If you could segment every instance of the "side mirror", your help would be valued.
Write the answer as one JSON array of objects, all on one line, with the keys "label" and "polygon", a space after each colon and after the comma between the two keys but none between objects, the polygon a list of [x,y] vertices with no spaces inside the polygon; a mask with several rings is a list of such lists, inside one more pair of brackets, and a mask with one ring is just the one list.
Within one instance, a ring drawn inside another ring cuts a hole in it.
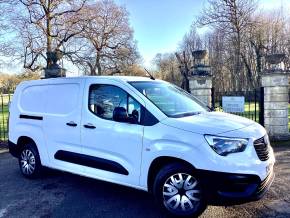
[{"label": "side mirror", "polygon": [[127,112],[125,108],[123,107],[116,107],[113,112],[113,120],[119,122],[127,122],[129,121]]}]

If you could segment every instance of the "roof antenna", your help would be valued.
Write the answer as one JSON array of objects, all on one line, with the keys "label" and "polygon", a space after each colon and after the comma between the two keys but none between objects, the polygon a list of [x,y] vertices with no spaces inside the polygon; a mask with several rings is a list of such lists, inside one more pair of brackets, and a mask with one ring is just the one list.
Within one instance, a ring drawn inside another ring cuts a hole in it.
[{"label": "roof antenna", "polygon": [[155,79],[151,73],[145,68],[144,69],[150,77],[151,80],[155,80]]}]

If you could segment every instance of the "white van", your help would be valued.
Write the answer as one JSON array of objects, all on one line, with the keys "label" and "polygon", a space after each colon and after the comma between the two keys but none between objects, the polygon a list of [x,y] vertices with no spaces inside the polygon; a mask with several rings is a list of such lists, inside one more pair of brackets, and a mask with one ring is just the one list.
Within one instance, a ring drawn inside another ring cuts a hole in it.
[{"label": "white van", "polygon": [[160,206],[172,215],[179,216],[196,216],[202,213],[208,204],[221,205],[236,204],[259,199],[269,188],[274,178],[273,167],[275,159],[266,131],[262,126],[248,119],[225,113],[211,111],[192,96],[176,86],[163,81],[140,77],[129,77],[102,76],[96,77],[60,78],[23,82],[17,88],[10,107],[9,132],[9,146],[11,154],[19,159],[20,170],[25,177],[34,178],[39,175],[43,166],[152,192]]}]

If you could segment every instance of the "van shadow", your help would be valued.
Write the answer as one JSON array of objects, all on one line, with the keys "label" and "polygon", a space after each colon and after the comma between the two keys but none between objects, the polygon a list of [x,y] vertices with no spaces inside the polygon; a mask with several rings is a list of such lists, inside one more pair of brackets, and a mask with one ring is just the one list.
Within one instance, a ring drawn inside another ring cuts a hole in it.
[{"label": "van shadow", "polygon": [[43,189],[50,191],[55,188],[60,186],[64,187],[64,198],[60,205],[54,208],[51,215],[54,217],[111,217],[161,217],[167,217],[155,202],[152,195],[146,192],[123,186],[107,182],[84,177],[72,174],[49,169],[46,169],[46,174],[40,179],[44,181],[53,180],[55,181],[52,183],[44,184]]}]

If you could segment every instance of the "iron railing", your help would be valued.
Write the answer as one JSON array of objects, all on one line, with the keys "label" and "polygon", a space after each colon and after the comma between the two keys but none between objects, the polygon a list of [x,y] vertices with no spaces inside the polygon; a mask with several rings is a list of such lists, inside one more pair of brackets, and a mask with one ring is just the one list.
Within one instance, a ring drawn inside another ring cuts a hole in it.
[{"label": "iron railing", "polygon": [[8,139],[8,126],[9,106],[9,102],[10,102],[13,95],[14,94],[0,94],[0,144],[7,144],[5,143]]},{"label": "iron railing", "polygon": [[262,125],[264,125],[264,89],[263,87],[258,89],[247,91],[234,91],[216,92],[213,87],[212,92],[212,105],[214,110],[217,111],[223,111],[223,107],[222,102],[223,96],[243,96],[245,99],[244,111],[242,112],[234,112],[236,113],[230,112],[230,113],[248,118],[260,123]]},{"label": "iron railing", "polygon": [[288,91],[288,97],[289,95],[288,100],[289,101],[288,108],[288,129],[290,133],[290,88]]}]

